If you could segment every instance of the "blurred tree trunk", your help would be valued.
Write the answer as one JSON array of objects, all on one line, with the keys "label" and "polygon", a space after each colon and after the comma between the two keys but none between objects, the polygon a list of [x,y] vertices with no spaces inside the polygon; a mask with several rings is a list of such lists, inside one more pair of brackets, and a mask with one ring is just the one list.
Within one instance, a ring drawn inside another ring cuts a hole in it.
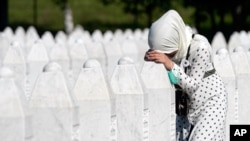
[{"label": "blurred tree trunk", "polygon": [[66,3],[64,10],[64,24],[66,33],[69,34],[73,31],[74,26],[73,21],[73,16],[72,11],[68,3]]},{"label": "blurred tree trunk", "polygon": [[69,0],[53,0],[54,3],[59,6],[64,13],[64,28],[66,33],[69,34],[73,31],[74,26],[73,21],[73,16],[72,11],[69,4]]},{"label": "blurred tree trunk", "polygon": [[8,22],[8,0],[0,0],[0,31],[1,31],[7,26]]},{"label": "blurred tree trunk", "polygon": [[36,27],[37,25],[37,0],[33,0],[33,23]]}]

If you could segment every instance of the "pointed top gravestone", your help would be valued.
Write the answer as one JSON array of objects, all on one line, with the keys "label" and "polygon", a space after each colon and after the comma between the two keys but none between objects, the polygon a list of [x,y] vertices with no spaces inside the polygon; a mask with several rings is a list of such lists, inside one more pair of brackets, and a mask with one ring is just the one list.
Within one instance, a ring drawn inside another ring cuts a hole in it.
[{"label": "pointed top gravestone", "polygon": [[[112,75],[110,84],[113,92],[114,92],[115,96],[115,112],[117,119],[117,140],[122,141],[128,141],[126,140],[134,141],[143,140],[143,125],[144,103],[144,92],[143,87],[135,66],[132,59],[128,58],[121,58]],[[133,134],[136,132],[138,134]]]},{"label": "pointed top gravestone", "polygon": [[67,141],[71,140],[73,135],[75,135],[78,130],[79,124],[78,117],[79,117],[77,109],[77,103],[73,93],[69,89],[60,65],[55,62],[50,62],[44,67],[43,72],[38,78],[35,86],[32,93],[29,104],[31,108],[33,119],[32,129],[34,130],[34,140],[39,141],[53,141],[57,140],[63,141]]},{"label": "pointed top gravestone", "polygon": [[97,59],[100,63],[103,69],[104,73],[106,73],[107,63],[107,56],[105,52],[103,44],[100,42],[89,42],[91,43],[87,43],[86,46],[87,52],[90,60],[91,59]]},{"label": "pointed top gravestone", "polygon": [[175,95],[174,90],[169,81],[166,68],[161,64],[159,64],[152,62],[145,62],[142,69],[141,74],[142,79],[144,83],[147,92],[146,95],[145,106],[148,110],[149,111],[148,115],[149,125],[149,133],[146,137],[150,140],[168,140],[170,141],[174,139],[175,141],[175,131],[176,133],[175,122],[176,117],[175,114]]},{"label": "pointed top gravestone", "polygon": [[57,44],[60,44],[65,45],[67,41],[67,37],[68,38],[65,32],[63,31],[58,31],[55,36],[55,40]]},{"label": "pointed top gravestone", "polygon": [[109,93],[105,78],[104,77],[100,63],[95,59],[90,59],[86,61],[80,73],[74,88],[74,92],[78,100],[110,100]]},{"label": "pointed top gravestone", "polygon": [[70,60],[68,50],[66,46],[64,45],[66,44],[62,44],[57,42],[55,45],[55,46],[52,47],[49,53],[50,60],[53,61],[57,62],[62,66],[64,74],[65,72],[66,74],[69,70],[70,68]]},{"label": "pointed top gravestone", "polygon": [[105,52],[107,55],[107,77],[109,81],[110,79],[114,69],[117,64],[117,63],[119,60],[123,55],[122,50],[121,52],[120,42],[116,40],[114,40],[104,43],[103,44]]},{"label": "pointed top gravestone", "polygon": [[44,44],[43,41],[39,40],[37,41],[34,43],[33,43],[30,51],[27,57],[27,62],[29,63],[38,62],[42,62],[44,63],[38,68],[45,66],[44,65],[46,64],[43,64],[46,63],[50,60],[49,59],[48,53]]},{"label": "pointed top gravestone", "polygon": [[114,32],[114,38],[113,36],[114,40],[115,40],[119,41],[120,43],[123,39],[124,41],[123,32],[122,30],[118,28],[118,30],[117,28]]},{"label": "pointed top gravestone", "polygon": [[239,37],[240,41],[240,45],[244,48],[245,51],[248,51],[250,48],[250,38],[248,36],[246,31],[242,30],[241,32],[240,30]]},{"label": "pointed top gravestone", "polygon": [[141,39],[142,38],[142,34],[143,34],[141,29],[138,28],[134,30],[133,35],[135,39]]},{"label": "pointed top gravestone", "polygon": [[7,51],[5,55],[4,62],[6,64],[25,64],[25,60],[23,52],[21,48],[21,44],[20,43],[16,41],[15,43],[15,41],[10,44],[9,45],[8,51]]},{"label": "pointed top gravestone", "polygon": [[103,38],[102,32],[98,29],[94,30],[94,32],[92,34],[92,40],[95,42],[102,42]]},{"label": "pointed top gravestone", "polygon": [[0,35],[0,47],[1,45],[0,50],[0,59],[1,63],[0,61],[1,65],[3,63],[3,59],[4,59],[6,54],[8,50],[10,45],[10,41],[9,40],[6,36],[7,35],[1,34]]},{"label": "pointed top gravestone", "polygon": [[104,43],[109,42],[113,39],[113,35],[114,36],[112,31],[110,30],[106,30],[108,31],[104,32],[103,37],[103,41]]},{"label": "pointed top gravestone", "polygon": [[126,39],[134,39],[134,35],[132,29],[128,28],[124,30],[126,31],[123,32],[123,38]]},{"label": "pointed top gravestone", "polygon": [[26,63],[25,58],[23,52],[21,48],[21,44],[18,42],[12,42],[7,52],[6,53],[5,57],[3,61],[3,64],[13,70],[16,74],[16,80],[17,82],[21,87],[23,91],[25,89],[25,85],[26,69]]},{"label": "pointed top gravestone", "polygon": [[77,40],[73,43],[70,45],[69,51],[70,61],[71,67],[69,71],[71,71],[72,77],[71,76],[72,80],[72,84],[75,83],[75,82],[84,63],[89,57],[84,43],[83,43],[82,39],[79,39]]},{"label": "pointed top gravestone", "polygon": [[83,69],[82,68],[74,88],[74,93],[78,102],[80,106],[80,125],[81,123],[80,132],[80,140],[93,140],[100,141],[98,140],[106,141],[110,141],[110,137],[111,107],[110,95],[109,91],[100,63],[95,59],[90,59],[85,62]]},{"label": "pointed top gravestone", "polygon": [[7,26],[3,31],[2,33],[6,36],[7,39],[11,41],[12,37],[13,39],[14,33],[14,32],[11,27]]},{"label": "pointed top gravestone", "polygon": [[219,31],[215,34],[215,35],[212,40],[211,45],[213,49],[213,54],[215,55],[219,49],[223,48],[227,49],[227,43],[223,33]]},{"label": "pointed top gravestone", "polygon": [[235,31],[236,32],[234,32],[230,35],[228,43],[228,47],[229,53],[232,53],[235,48],[239,46],[240,46],[240,42],[238,41],[240,41],[239,37],[239,33]]},{"label": "pointed top gravestone", "polygon": [[37,31],[35,27],[33,26],[29,26],[26,32],[26,42],[28,45],[33,42],[40,38],[40,36],[39,36]]},{"label": "pointed top gravestone", "polygon": [[25,44],[25,36],[26,34],[24,28],[22,26],[18,26],[15,31],[15,34],[14,37],[15,35],[14,40],[18,41],[23,47]]},{"label": "pointed top gravestone", "polygon": [[234,70],[234,66],[233,66],[227,49],[226,48],[222,48],[217,51],[217,54],[214,55],[214,66],[215,68],[217,73],[221,76],[222,80],[224,83],[227,91],[228,97],[228,105],[226,123],[226,140],[229,140],[229,125],[238,123],[237,122],[236,120],[237,114],[237,103],[234,101],[236,100],[238,96],[237,89],[237,85],[236,75]]},{"label": "pointed top gravestone", "polygon": [[136,43],[134,39],[124,39],[121,43],[121,49],[124,56],[127,56],[134,60],[135,64],[139,71],[141,68],[142,64],[140,55],[139,50],[139,48]]},{"label": "pointed top gravestone", "polygon": [[25,94],[28,100],[30,98],[31,94],[31,92],[35,84],[37,78],[42,72],[43,68],[50,60],[46,48],[41,40],[38,40],[31,45],[31,49],[28,55],[27,56],[27,73],[25,85]]},{"label": "pointed top gravestone", "polygon": [[142,32],[142,38],[147,41],[148,39],[149,28],[145,28]]},{"label": "pointed top gravestone", "polygon": [[236,78],[237,96],[238,104],[236,108],[237,108],[238,112],[237,113],[236,120],[241,124],[249,124],[249,117],[244,113],[249,113],[250,111],[250,109],[244,107],[249,107],[250,105],[248,99],[250,99],[248,92],[250,91],[250,87],[246,84],[250,84],[250,68],[249,61],[248,61],[246,53],[243,47],[239,46],[238,47],[237,46],[231,54],[230,53],[232,63],[235,71],[236,77]]},{"label": "pointed top gravestone", "polygon": [[84,31],[80,29],[77,30],[76,28],[68,37],[67,44],[69,45],[69,49],[73,43],[74,44],[76,43],[74,42],[79,42],[79,40],[83,41],[84,39]]},{"label": "pointed top gravestone", "polygon": [[47,50],[48,52],[55,44],[55,40],[51,32],[50,31],[46,31],[42,36],[41,39]]},{"label": "pointed top gravestone", "polygon": [[30,126],[31,121],[30,120],[30,115],[26,100],[25,99],[23,91],[15,81],[15,75],[13,71],[10,68],[6,67],[2,67],[0,70],[0,112],[4,114],[0,114],[0,127],[1,131],[0,136],[1,140],[8,141],[26,141],[26,139],[28,139],[32,138],[32,132]]}]

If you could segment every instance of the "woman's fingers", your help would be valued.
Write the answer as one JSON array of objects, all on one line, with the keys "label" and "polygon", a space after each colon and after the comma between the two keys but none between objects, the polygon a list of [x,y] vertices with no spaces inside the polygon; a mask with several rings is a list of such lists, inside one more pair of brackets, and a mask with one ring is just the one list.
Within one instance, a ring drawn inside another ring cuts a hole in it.
[{"label": "woman's fingers", "polygon": [[154,53],[151,54],[151,53],[147,56],[148,60],[154,61],[160,63],[164,62],[165,58],[164,59],[165,55],[164,54]]},{"label": "woman's fingers", "polygon": [[169,71],[172,67],[173,69],[173,63],[166,54],[155,51],[147,51],[144,58],[146,61],[153,61],[157,63],[161,63],[164,64],[164,65]]}]

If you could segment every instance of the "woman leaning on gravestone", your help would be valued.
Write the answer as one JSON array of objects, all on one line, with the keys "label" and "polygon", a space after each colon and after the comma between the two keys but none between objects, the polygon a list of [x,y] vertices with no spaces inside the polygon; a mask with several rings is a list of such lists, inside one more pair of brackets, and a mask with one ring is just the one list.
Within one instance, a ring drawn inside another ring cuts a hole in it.
[{"label": "woman leaning on gravestone", "polygon": [[215,71],[212,60],[212,49],[208,41],[204,36],[197,34],[192,34],[191,30],[189,30],[178,13],[174,10],[169,10],[151,25],[148,37],[148,41],[150,48],[145,55],[145,61],[153,61],[157,63],[162,63],[168,71],[168,76],[171,83],[175,85],[176,91],[176,111],[177,115],[176,126],[176,140],[181,141],[224,141],[225,137],[225,123],[227,107],[227,92],[220,76]]}]

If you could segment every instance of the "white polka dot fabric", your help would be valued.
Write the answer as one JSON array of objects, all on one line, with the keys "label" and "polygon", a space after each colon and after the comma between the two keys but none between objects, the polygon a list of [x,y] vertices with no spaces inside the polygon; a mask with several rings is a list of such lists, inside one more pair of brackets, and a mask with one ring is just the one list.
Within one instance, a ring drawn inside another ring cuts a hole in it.
[{"label": "white polka dot fabric", "polygon": [[[196,40],[191,43],[192,52],[190,52],[190,56],[188,59],[190,65],[188,66],[187,73],[184,73],[183,68],[182,68],[175,64],[173,68],[173,71],[177,72],[179,80],[178,85],[189,95],[190,99],[190,109],[188,117],[178,116],[176,120],[177,140],[180,141],[224,141],[225,135],[225,122],[227,106],[227,93],[223,82],[222,81],[220,76],[216,73],[204,78],[203,78],[206,71],[209,71],[212,67],[211,51],[211,47],[208,43],[204,43],[204,40]],[[191,125],[193,126],[190,132]]]}]

